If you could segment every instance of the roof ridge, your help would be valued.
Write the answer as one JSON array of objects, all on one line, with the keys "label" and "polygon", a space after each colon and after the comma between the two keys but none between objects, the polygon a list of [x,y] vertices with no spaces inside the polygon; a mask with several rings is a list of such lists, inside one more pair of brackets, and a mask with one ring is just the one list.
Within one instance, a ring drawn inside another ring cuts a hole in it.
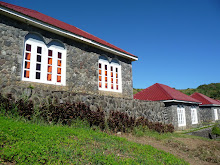
[{"label": "roof ridge", "polygon": [[196,93],[197,94],[204,99],[209,102],[211,101],[207,100],[204,96],[206,96],[201,93],[197,92],[193,93],[195,94]]},{"label": "roof ridge", "polygon": [[200,97],[198,98],[205,100],[200,102],[203,102],[204,106],[205,105],[208,105],[204,103],[205,102],[207,102],[209,104],[216,104],[216,101],[218,104],[218,100],[217,102],[216,100],[205,95],[201,93],[197,92],[196,92],[192,94],[191,97],[195,96]]},{"label": "roof ridge", "polygon": [[215,101],[215,100],[201,93],[196,92],[201,96],[207,101],[212,104],[207,98],[208,97],[210,99]]},{"label": "roof ridge", "polygon": [[164,94],[172,99],[173,99],[171,95],[161,86],[163,84],[156,83],[157,86],[161,89],[162,89],[162,91]]}]

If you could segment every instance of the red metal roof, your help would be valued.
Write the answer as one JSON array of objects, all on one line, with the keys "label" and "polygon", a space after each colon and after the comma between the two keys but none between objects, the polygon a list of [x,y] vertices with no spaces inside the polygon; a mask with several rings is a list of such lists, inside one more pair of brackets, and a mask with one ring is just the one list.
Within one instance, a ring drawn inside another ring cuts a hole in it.
[{"label": "red metal roof", "polygon": [[213,104],[220,105],[220,102],[217,101],[211,98],[210,98],[207,96],[203,94],[199,93],[195,92],[197,93],[192,94],[191,97],[196,99],[200,101],[202,104],[200,105],[206,105]]},{"label": "red metal roof", "polygon": [[121,52],[132,56],[134,57],[138,57],[132,54],[125,51],[103,40],[82,30],[76,27],[66,23],[58,20],[46,15],[34,10],[29,9],[11,4],[3,2],[0,1],[0,6],[3,6],[10,9],[23,14],[25,15],[41,21],[48,24],[52,25],[59,28],[70,32],[83,37],[91,40],[106,46]]},{"label": "red metal roof", "polygon": [[141,91],[134,95],[134,99],[145,100],[157,101],[172,100],[178,100],[182,101],[195,102],[199,103],[200,101],[197,100],[181,92],[166,85],[161,84],[157,83]]}]

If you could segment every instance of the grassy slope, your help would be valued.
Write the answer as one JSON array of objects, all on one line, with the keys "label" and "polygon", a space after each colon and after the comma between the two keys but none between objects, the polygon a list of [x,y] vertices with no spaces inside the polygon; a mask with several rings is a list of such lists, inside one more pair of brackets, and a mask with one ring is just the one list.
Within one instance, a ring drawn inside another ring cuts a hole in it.
[{"label": "grassy slope", "polygon": [[84,124],[77,122],[71,127],[66,126],[37,124],[22,121],[0,116],[0,146],[2,146],[0,149],[1,160],[8,162],[12,162],[28,164],[41,164],[45,163],[50,164],[123,164],[188,164],[180,159],[175,157],[171,154],[160,151],[148,145],[143,145],[127,141],[126,139],[109,135],[98,130],[95,131],[91,129]]}]

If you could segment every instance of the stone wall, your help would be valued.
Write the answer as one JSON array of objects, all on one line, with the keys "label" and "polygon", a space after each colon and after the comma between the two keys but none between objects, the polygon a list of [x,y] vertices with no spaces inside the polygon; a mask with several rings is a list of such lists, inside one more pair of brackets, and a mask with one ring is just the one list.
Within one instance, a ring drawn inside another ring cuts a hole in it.
[{"label": "stone wall", "polygon": [[[176,129],[177,127],[177,130],[183,130],[191,128],[196,127],[201,123],[201,119],[199,106],[195,104],[179,103],[175,103],[171,102],[173,103],[165,103],[165,106],[169,109],[168,114],[169,117],[170,115],[170,120],[169,122],[173,124]],[[187,126],[184,126],[178,127],[178,122],[177,109],[178,105],[183,105],[185,109],[186,125]],[[191,115],[191,106],[194,105],[197,110],[198,124],[192,124]]]},{"label": "stone wall", "polygon": [[[38,86],[40,86],[46,90],[50,90],[69,91],[77,93],[83,93],[114,96],[116,97],[133,98],[132,66],[131,61],[107,52],[103,51],[91,46],[55,34],[13,19],[5,16],[1,14],[0,17],[0,78],[0,88],[2,89],[8,86],[13,85],[20,83],[21,77],[22,63],[24,47],[25,36],[30,33],[34,32],[42,36],[46,44],[53,40],[59,40],[64,44],[67,51],[66,76],[66,85],[67,86],[63,87],[52,85],[39,84]],[[106,55],[110,61],[113,58],[117,58],[121,64],[122,80],[122,93],[112,92],[103,92],[98,89],[98,60],[101,55]],[[34,83],[30,83],[31,86]]]},{"label": "stone wall", "polygon": [[217,109],[218,114],[218,118],[220,121],[220,109],[219,107],[209,106],[200,106],[201,114],[201,118],[202,122],[208,122],[213,121],[215,120],[214,115],[214,109]]},{"label": "stone wall", "polygon": [[144,117],[154,122],[171,123],[170,114],[169,109],[166,108],[163,102],[137,100],[125,98],[118,98],[110,96],[93,95],[89,94],[77,93],[62,91],[55,91],[45,90],[37,86],[25,87],[25,83],[18,86],[11,86],[6,88],[7,90],[3,94],[11,93],[15,100],[22,98],[27,98],[33,101],[35,105],[39,105],[47,102],[58,103],[58,104],[68,102],[72,103],[73,102],[80,102],[84,103],[89,106],[91,110],[95,111],[99,108],[103,110],[107,115],[111,110],[115,110],[126,113],[130,116],[137,117]]}]

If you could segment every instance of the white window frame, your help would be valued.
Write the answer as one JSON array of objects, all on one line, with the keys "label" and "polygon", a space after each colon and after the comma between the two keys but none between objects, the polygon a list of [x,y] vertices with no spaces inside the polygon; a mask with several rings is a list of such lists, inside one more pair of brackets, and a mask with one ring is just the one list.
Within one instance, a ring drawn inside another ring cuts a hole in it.
[{"label": "white window frame", "polygon": [[214,119],[215,121],[218,120],[218,113],[216,107],[214,110]]},{"label": "white window frame", "polygon": [[198,124],[198,118],[197,109],[195,107],[191,107],[191,118],[192,124]]},{"label": "white window frame", "polygon": [[185,110],[186,109],[182,106],[179,106],[178,104],[177,109],[177,114],[178,120],[178,124],[179,128],[181,126],[186,126]]},{"label": "white window frame", "polygon": [[[100,81],[99,76],[100,76],[99,71],[98,72],[98,89],[104,91],[117,92],[121,93],[122,92],[122,88],[121,71],[121,65],[113,59],[111,63],[108,61],[106,57],[102,56],[103,57],[99,59],[98,64],[98,70],[99,70],[99,64],[101,64],[101,81]],[[107,89],[105,86],[105,69],[105,65],[107,65]],[[111,67],[113,67],[113,90],[111,85],[111,83]],[[116,67],[118,71],[118,84],[116,84]],[[118,85],[118,89],[117,91],[116,85]],[[100,88],[99,84],[101,82],[101,86]]]},{"label": "white window frame", "polygon": [[[35,34],[30,34],[30,36],[25,40],[24,45],[23,63],[22,68],[21,80],[23,81],[27,81],[41,83],[57,85],[61,85],[65,86],[66,84],[66,50],[62,47],[57,45],[60,45],[60,43],[56,45],[50,44],[49,48],[43,40],[37,39],[39,36]],[[26,46],[27,44],[31,45],[31,53],[29,74],[29,78],[26,78],[24,74],[25,66],[25,61],[26,50]],[[47,78],[48,57],[48,56],[48,50],[52,50],[54,55],[54,57],[52,61],[52,81],[48,81]],[[36,79],[36,74],[37,52],[37,48],[38,46],[42,48],[41,51],[41,63],[40,79]],[[62,66],[61,73],[61,82],[57,82],[57,77],[56,79],[57,71],[57,54],[59,51],[62,55],[62,59],[61,68]],[[51,43],[53,42],[58,43],[57,41],[52,41]]]}]

